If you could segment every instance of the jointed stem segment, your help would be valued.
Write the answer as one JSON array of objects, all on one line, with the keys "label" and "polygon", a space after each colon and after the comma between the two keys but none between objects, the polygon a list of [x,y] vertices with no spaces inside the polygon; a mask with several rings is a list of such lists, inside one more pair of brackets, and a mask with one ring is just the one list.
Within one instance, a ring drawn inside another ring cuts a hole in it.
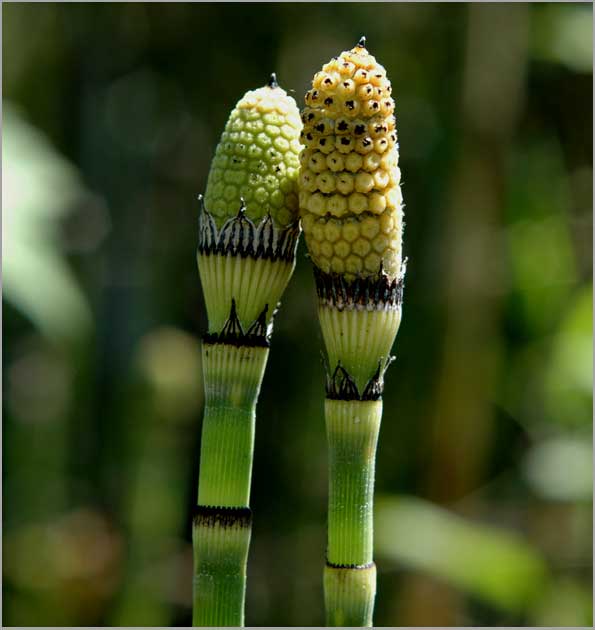
[{"label": "jointed stem segment", "polygon": [[327,614],[327,626],[371,626],[376,586],[376,572],[373,560],[373,502],[375,458],[383,404],[380,400],[334,400],[326,399],[325,411],[329,456],[328,547],[324,577],[325,603]]},{"label": "jointed stem segment", "polygon": [[329,455],[328,546],[327,561],[335,565],[367,565],[373,561],[373,500],[375,459],[382,409],[382,401],[347,401],[326,399],[325,410]]},{"label": "jointed stem segment", "polygon": [[329,488],[327,565],[324,576],[325,600],[328,625],[370,626],[372,622],[376,573],[373,561],[373,502],[375,461],[382,411],[381,396],[384,384],[384,373],[390,362],[390,352],[401,320],[402,277],[391,280],[380,273],[377,277],[348,282],[336,275],[329,275],[317,269],[316,277],[319,302],[318,313],[328,356],[327,393],[325,411],[329,456]]},{"label": "jointed stem segment", "polygon": [[376,589],[376,566],[372,561],[369,565],[349,567],[334,566],[328,563],[325,567],[324,576],[325,605],[327,617],[326,626],[346,626],[350,627],[371,626]]},{"label": "jointed stem segment", "polygon": [[193,626],[239,626],[243,624],[247,559],[251,532],[251,511],[247,508],[199,508],[193,522],[193,535],[195,571],[193,583]]},{"label": "jointed stem segment", "polygon": [[194,563],[193,604],[193,626],[241,626],[244,622],[244,607],[247,559],[251,532],[251,516],[249,505],[255,422],[255,408],[268,356],[268,348],[204,342],[203,347],[203,363],[206,399],[202,438],[197,511],[193,526]]},{"label": "jointed stem segment", "polygon": [[249,503],[255,424],[255,408],[269,352],[268,348],[260,347],[234,346],[222,343],[203,343],[203,364],[206,400],[203,425],[198,494],[198,505],[207,506],[248,507]]}]

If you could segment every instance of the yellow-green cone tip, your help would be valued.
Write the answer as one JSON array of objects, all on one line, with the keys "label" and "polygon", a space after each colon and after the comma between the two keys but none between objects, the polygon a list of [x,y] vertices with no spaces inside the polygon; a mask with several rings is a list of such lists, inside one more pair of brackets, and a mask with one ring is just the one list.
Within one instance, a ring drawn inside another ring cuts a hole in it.
[{"label": "yellow-green cone tip", "polygon": [[206,209],[215,219],[219,227],[228,219],[236,215],[240,196],[245,200],[246,217],[255,223],[270,214],[275,227],[284,228],[295,222],[298,217],[297,182],[301,146],[299,138],[301,127],[299,112],[295,100],[280,88],[274,72],[266,86],[246,93],[232,110],[216,150],[208,178],[204,201]]},{"label": "yellow-green cone tip", "polygon": [[306,106],[302,112],[304,150],[300,156],[299,205],[306,242],[314,264],[325,273],[341,274],[346,280],[378,276],[382,270],[391,280],[400,276],[402,256],[403,201],[400,186],[401,176],[398,164],[399,157],[391,85],[385,70],[367,50],[363,36],[355,47],[327,63],[315,76],[305,99]]}]

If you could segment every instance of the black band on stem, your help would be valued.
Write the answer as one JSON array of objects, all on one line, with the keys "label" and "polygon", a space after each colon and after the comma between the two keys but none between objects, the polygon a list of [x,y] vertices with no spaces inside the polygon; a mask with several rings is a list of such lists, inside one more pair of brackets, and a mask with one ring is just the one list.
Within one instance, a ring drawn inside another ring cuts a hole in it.
[{"label": "black band on stem", "polygon": [[203,506],[198,505],[194,507],[193,523],[195,526],[214,527],[218,526],[224,528],[234,527],[247,528],[251,526],[252,522],[252,512],[250,508],[246,507],[225,507]]},{"label": "black band on stem", "polygon": [[202,255],[211,255],[216,254],[224,256],[231,255],[246,258],[270,260],[274,262],[279,260],[291,263],[295,260],[295,254],[301,229],[298,221],[284,227],[276,226],[270,214],[255,222],[246,215],[246,207],[242,199],[237,215],[224,221],[219,229],[215,218],[204,206],[204,197],[200,194],[199,199],[201,206],[199,217],[198,253]]},{"label": "black band on stem", "polygon": [[340,310],[362,307],[380,310],[384,308],[397,308],[401,306],[403,297],[405,262],[400,275],[392,279],[385,273],[381,264],[378,274],[368,277],[358,277],[353,280],[347,280],[343,274],[333,273],[326,273],[314,265],[314,274],[317,294],[320,302],[327,306],[336,308]]},{"label": "black band on stem", "polygon": [[341,570],[343,569],[348,570],[366,570],[371,569],[375,567],[375,563],[373,561],[369,563],[363,565],[351,564],[336,564],[332,563],[327,560],[326,562],[326,566],[332,569]]}]

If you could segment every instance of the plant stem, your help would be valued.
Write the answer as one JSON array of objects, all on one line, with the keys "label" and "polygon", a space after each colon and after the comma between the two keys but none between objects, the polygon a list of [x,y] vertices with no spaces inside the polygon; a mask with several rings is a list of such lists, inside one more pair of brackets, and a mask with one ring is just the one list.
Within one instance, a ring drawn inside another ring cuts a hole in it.
[{"label": "plant stem", "polygon": [[328,624],[334,625],[371,626],[376,574],[372,559],[374,462],[382,407],[380,400],[391,350],[400,322],[404,270],[402,246],[403,202],[400,186],[401,178],[392,89],[385,70],[367,50],[364,36],[354,48],[332,58],[314,77],[302,111],[304,149],[300,157],[302,170],[299,181],[300,216],[310,257],[314,265],[319,318],[328,358],[326,418],[330,457],[327,565],[324,580]]},{"label": "plant stem", "polygon": [[[327,563],[324,574],[325,603],[328,626],[371,626],[376,587],[376,570],[373,560],[373,503],[375,459],[382,413],[382,394],[385,371],[390,362],[388,356],[401,320],[402,279],[391,280],[382,275],[374,279],[346,283],[317,271],[315,275],[319,300],[319,318],[330,364],[325,412],[329,457],[329,487]],[[376,295],[384,295],[384,301],[377,300]]]},{"label": "plant stem", "polygon": [[203,424],[197,510],[193,525],[194,563],[193,606],[193,625],[206,626],[241,626],[244,622],[244,608],[247,559],[251,532],[251,514],[249,506],[255,423],[255,408],[268,356],[268,347],[204,342],[203,347],[203,364],[206,401]]},{"label": "plant stem", "polygon": [[324,584],[326,615],[326,625],[334,627],[352,627],[371,626],[376,590],[376,565],[372,562],[368,565],[353,567],[337,567],[326,564],[324,572]]},{"label": "plant stem", "polygon": [[329,454],[328,548],[324,579],[327,626],[371,626],[375,591],[375,566],[373,562],[373,501],[375,458],[383,403],[379,400],[328,400],[324,401]]},{"label": "plant stem", "polygon": [[249,508],[204,508],[198,507],[193,523],[194,568],[193,595],[193,625],[207,627],[242,626],[244,622],[244,610],[247,560],[251,533],[251,512]]},{"label": "plant stem", "polygon": [[382,409],[382,401],[347,401],[326,399],[325,410],[329,455],[328,545],[327,560],[334,566],[368,565],[373,560],[373,500],[375,459]]},{"label": "plant stem", "polygon": [[198,505],[225,507],[249,507],[249,501],[253,453],[256,404],[268,357],[269,349],[264,347],[203,342],[203,363],[205,394],[205,404],[200,462],[198,497]]}]

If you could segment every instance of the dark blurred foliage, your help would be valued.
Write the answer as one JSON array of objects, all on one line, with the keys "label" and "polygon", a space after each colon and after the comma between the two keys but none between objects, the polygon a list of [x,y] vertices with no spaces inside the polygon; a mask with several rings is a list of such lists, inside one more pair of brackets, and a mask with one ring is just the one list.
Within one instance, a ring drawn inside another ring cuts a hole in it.
[{"label": "dark blurred foliage", "polygon": [[[245,91],[264,84],[273,69],[300,103],[310,79],[325,61],[367,35],[370,50],[387,68],[396,96],[407,219],[405,249],[409,260],[403,322],[388,377],[377,469],[377,625],[589,625],[592,621],[592,8],[588,5],[350,4],[36,4],[3,6],[3,244],[4,257],[3,588],[5,625],[189,625],[191,585],[190,517],[196,491],[202,403],[200,337],[207,323],[194,258],[199,192],[204,190],[210,160],[230,108]],[[247,624],[319,626],[323,621],[321,581],[325,542],[326,454],[323,415],[323,373],[311,270],[302,243],[297,268],[277,319],[271,355],[259,404],[252,503],[255,515],[249,569]]]}]

